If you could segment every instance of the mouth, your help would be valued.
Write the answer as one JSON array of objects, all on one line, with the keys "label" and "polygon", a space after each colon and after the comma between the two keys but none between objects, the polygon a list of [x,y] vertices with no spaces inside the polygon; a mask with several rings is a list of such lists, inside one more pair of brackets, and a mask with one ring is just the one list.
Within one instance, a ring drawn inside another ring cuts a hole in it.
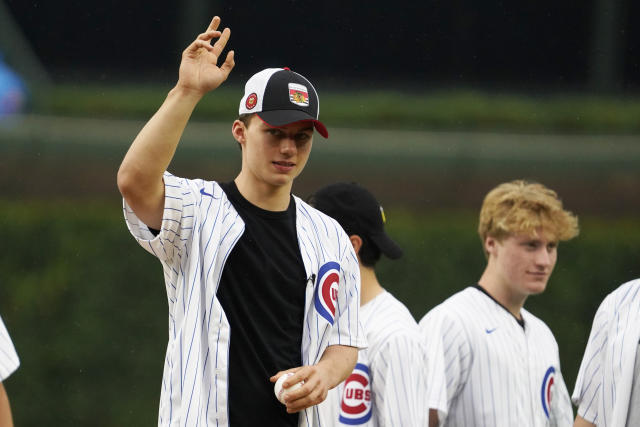
[{"label": "mouth", "polygon": [[548,274],[547,272],[528,272],[529,275],[535,279],[539,279],[538,280],[547,278]]},{"label": "mouth", "polygon": [[295,163],[287,161],[273,161],[272,163],[278,171],[283,172],[288,172],[292,170],[295,166]]}]

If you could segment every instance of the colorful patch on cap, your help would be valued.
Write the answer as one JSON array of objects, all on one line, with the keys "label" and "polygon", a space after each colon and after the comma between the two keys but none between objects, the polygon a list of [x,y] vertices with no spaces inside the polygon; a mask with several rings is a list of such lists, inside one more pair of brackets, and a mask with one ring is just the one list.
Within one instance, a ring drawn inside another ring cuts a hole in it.
[{"label": "colorful patch on cap", "polygon": [[335,315],[335,305],[337,300],[339,279],[340,265],[336,262],[328,262],[319,268],[314,294],[314,304],[316,311],[333,326]]},{"label": "colorful patch on cap", "polygon": [[289,83],[288,86],[289,92],[289,96],[290,100],[293,104],[305,107],[309,107],[309,96],[307,88],[303,85],[295,83]]},{"label": "colorful patch on cap", "polygon": [[382,206],[379,207],[380,211],[383,224],[386,223],[386,217],[383,209]]},{"label": "colorful patch on cap", "polygon": [[371,385],[369,369],[365,364],[357,363],[351,375],[345,381],[343,394],[341,402],[339,421],[344,424],[351,425],[358,425],[366,423],[372,417]]},{"label": "colorful patch on cap", "polygon": [[249,110],[253,109],[257,104],[257,94],[255,93],[251,93],[247,98],[245,104],[246,108]]},{"label": "colorful patch on cap", "polygon": [[553,398],[553,388],[555,376],[555,369],[552,365],[546,372],[542,383],[541,390],[541,399],[542,407],[544,411],[547,418],[549,418],[550,414],[550,409]]}]

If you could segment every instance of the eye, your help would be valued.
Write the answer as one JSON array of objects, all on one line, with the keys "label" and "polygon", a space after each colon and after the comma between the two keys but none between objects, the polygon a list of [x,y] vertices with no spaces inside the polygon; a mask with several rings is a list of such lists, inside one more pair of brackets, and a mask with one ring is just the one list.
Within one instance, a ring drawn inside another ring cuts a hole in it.
[{"label": "eye", "polygon": [[295,135],[295,139],[297,143],[305,143],[311,139],[311,134],[309,133],[304,132]]},{"label": "eye", "polygon": [[556,242],[551,242],[547,244],[547,249],[550,253],[551,252],[557,249],[558,245],[558,243]]}]

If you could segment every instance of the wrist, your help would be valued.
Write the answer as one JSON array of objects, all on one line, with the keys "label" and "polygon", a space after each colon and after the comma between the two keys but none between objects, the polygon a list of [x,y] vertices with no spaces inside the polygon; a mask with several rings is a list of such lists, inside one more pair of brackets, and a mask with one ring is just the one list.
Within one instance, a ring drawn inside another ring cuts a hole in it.
[{"label": "wrist", "polygon": [[170,90],[168,96],[182,98],[198,103],[205,93],[201,91],[178,84]]}]

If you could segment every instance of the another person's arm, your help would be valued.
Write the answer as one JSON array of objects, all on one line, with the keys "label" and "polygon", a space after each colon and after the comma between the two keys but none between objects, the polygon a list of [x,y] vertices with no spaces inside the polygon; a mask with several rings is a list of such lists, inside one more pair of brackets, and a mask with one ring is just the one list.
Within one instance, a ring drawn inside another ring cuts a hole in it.
[{"label": "another person's arm", "polygon": [[0,427],[13,427],[13,424],[11,411],[8,397],[2,382],[0,382]]},{"label": "another person's arm", "polygon": [[595,424],[589,422],[583,419],[581,416],[577,415],[573,426],[576,427],[595,427]]},{"label": "another person's arm", "polygon": [[[164,205],[164,186],[162,177],[172,159],[182,134],[195,107],[204,94],[216,88],[225,81],[234,65],[234,52],[230,51],[222,65],[218,67],[218,59],[230,36],[230,31],[227,27],[221,32],[217,30],[220,23],[220,17],[214,17],[206,31],[198,36],[183,52],[178,81],[160,108],[139,133],[126,154],[118,172],[118,187],[126,201],[138,217],[148,226],[157,229],[161,228]],[[219,38],[212,46],[211,41],[215,38]]]}]

